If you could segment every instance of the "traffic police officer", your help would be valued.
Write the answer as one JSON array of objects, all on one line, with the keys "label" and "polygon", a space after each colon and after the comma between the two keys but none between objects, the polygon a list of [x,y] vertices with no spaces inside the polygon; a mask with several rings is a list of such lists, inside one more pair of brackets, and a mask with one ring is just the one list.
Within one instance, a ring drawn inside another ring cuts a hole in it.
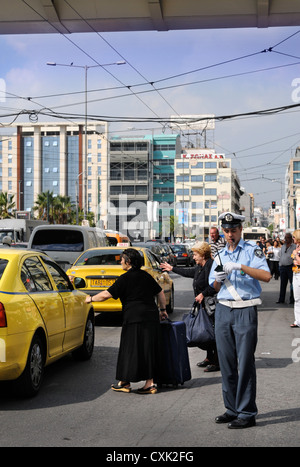
[{"label": "traffic police officer", "polygon": [[246,242],[242,238],[242,223],[245,217],[228,211],[219,216],[222,226],[226,242],[226,247],[215,256],[209,278],[209,283],[218,293],[218,301],[215,314],[215,332],[222,379],[223,398],[226,412],[215,419],[216,423],[228,423],[228,428],[247,428],[255,425],[255,418],[257,413],[256,400],[256,374],[254,354],[257,342],[257,305],[261,303],[260,297],[261,291],[259,281],[270,282],[271,276],[267,262],[261,249],[256,245]]}]

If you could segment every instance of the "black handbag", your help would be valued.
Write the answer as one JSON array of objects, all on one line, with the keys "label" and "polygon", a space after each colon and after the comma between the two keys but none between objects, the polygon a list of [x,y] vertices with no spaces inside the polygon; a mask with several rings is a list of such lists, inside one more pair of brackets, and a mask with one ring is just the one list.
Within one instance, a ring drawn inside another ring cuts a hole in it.
[{"label": "black handbag", "polygon": [[185,323],[186,327],[187,347],[199,347],[205,350],[212,344],[215,340],[214,326],[212,321],[200,303],[194,302],[191,311],[187,314],[183,315],[182,320]]}]

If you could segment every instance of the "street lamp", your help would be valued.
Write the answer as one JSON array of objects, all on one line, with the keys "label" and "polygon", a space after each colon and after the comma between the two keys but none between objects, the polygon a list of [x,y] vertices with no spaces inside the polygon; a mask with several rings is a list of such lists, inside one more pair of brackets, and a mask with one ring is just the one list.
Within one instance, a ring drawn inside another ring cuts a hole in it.
[{"label": "street lamp", "polygon": [[87,106],[88,102],[87,97],[87,73],[90,68],[110,66],[111,65],[122,65],[127,63],[124,61],[119,61],[111,63],[93,65],[87,66],[89,65],[74,65],[73,63],[69,64],[62,64],[54,62],[47,62],[47,65],[52,66],[61,66],[73,68],[81,68],[85,70],[85,150],[84,165],[83,169],[84,173],[84,219],[88,218],[87,217]]}]

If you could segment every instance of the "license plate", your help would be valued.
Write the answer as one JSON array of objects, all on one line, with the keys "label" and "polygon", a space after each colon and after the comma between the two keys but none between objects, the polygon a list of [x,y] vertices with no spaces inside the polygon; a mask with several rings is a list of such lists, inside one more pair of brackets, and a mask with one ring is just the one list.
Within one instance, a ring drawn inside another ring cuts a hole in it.
[{"label": "license plate", "polygon": [[110,287],[115,281],[115,279],[92,279],[91,282],[91,287]]}]

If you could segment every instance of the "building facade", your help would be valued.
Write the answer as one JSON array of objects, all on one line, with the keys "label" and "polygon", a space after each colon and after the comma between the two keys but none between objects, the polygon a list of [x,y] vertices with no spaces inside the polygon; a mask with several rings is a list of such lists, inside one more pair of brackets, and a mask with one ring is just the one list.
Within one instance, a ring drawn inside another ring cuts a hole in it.
[{"label": "building facade", "polygon": [[291,158],[287,167],[285,179],[285,189],[287,214],[286,225],[287,229],[294,230],[300,227],[300,222],[300,147],[298,147],[293,158]]},{"label": "building facade", "polygon": [[208,239],[211,226],[218,226],[218,217],[222,212],[227,211],[240,212],[240,198],[243,193],[237,174],[231,167],[231,160],[226,158],[224,154],[216,154],[214,150],[206,149],[194,149],[187,148],[182,151],[181,155],[177,158],[175,163],[176,213],[178,220],[176,235],[182,238],[194,236],[200,240]]},{"label": "building facade", "polygon": [[54,195],[70,196],[71,202],[82,208],[87,212],[91,211],[95,213],[95,221],[107,222],[105,211],[101,212],[102,199],[107,200],[108,175],[107,170],[108,165],[107,152],[107,136],[108,128],[106,122],[88,123],[87,136],[87,148],[85,148],[85,129],[84,124],[61,123],[57,124],[46,123],[40,124],[26,124],[9,127],[7,134],[2,134],[0,145],[1,166],[0,170],[0,190],[15,195],[16,208],[20,211],[31,211],[40,193],[48,191]]}]

